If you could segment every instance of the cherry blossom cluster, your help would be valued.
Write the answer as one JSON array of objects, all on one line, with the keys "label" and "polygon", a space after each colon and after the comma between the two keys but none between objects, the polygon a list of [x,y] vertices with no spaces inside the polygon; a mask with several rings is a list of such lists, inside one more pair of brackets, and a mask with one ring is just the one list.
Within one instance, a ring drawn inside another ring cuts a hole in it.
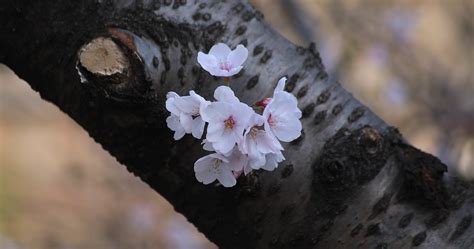
[{"label": "cherry blossom cluster", "polygon": [[[197,160],[194,165],[196,179],[204,184],[210,184],[216,180],[225,187],[231,187],[236,184],[236,180],[243,172],[245,176],[253,170],[264,169],[272,172],[284,158],[282,151],[284,150],[280,142],[290,142],[300,137],[302,126],[300,120],[302,114],[297,105],[297,99],[291,94],[283,90],[287,79],[284,77],[279,80],[271,98],[264,98],[256,103],[251,107],[238,99],[230,87],[226,86],[220,86],[215,89],[214,100],[210,102],[191,90],[187,96],[180,96],[172,91],[167,94],[166,109],[170,112],[170,116],[166,119],[167,125],[174,133],[174,139],[179,140],[186,134],[190,134],[197,139],[201,139],[206,131],[203,141],[203,149],[212,153]],[[214,76],[230,77],[236,74],[241,70],[248,55],[247,49],[242,45],[238,45],[233,51],[225,44],[220,43],[213,46],[207,54],[199,52],[197,57],[200,66]]]}]

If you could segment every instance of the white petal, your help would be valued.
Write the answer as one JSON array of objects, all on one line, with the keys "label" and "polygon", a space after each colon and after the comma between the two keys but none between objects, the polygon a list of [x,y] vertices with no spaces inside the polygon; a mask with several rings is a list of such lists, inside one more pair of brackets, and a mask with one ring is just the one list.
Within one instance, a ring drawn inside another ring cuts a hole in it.
[{"label": "white petal", "polygon": [[259,169],[263,166],[264,166],[266,162],[265,155],[264,155],[260,153],[256,153],[255,156],[249,157],[249,164],[252,169]]},{"label": "white petal", "polygon": [[207,155],[197,160],[194,164],[194,171],[197,172],[208,171],[208,170],[212,165],[216,159],[217,158],[212,157],[211,155]]},{"label": "white petal", "polygon": [[227,129],[222,133],[222,135],[217,141],[213,141],[212,144],[215,150],[220,153],[225,154],[231,151],[234,146],[236,142],[236,140],[233,133]]},{"label": "white petal", "polygon": [[206,139],[204,139],[201,144],[203,145],[203,149],[207,151],[215,151],[215,149],[213,147],[211,142],[210,142]]},{"label": "white petal", "polygon": [[228,71],[224,71],[228,73],[225,74],[227,75],[224,77],[229,77],[235,75],[239,73],[243,67],[244,66],[238,66],[236,67],[232,67],[230,71],[227,72]]},{"label": "white petal", "polygon": [[173,114],[179,116],[181,111],[176,107],[175,102],[176,99],[178,99],[174,97],[172,98],[168,98],[165,103],[165,106],[168,111]]},{"label": "white petal", "polygon": [[214,98],[218,101],[230,103],[238,103],[240,102],[238,98],[235,95],[233,91],[229,87],[225,86],[220,86],[215,90],[214,94]]},{"label": "white petal", "polygon": [[266,157],[266,164],[260,168],[267,170],[268,171],[272,171],[278,167],[278,163],[284,160],[285,159],[282,153],[275,153],[270,154],[267,154]]},{"label": "white petal", "polygon": [[216,159],[208,155],[208,156],[203,157],[196,161],[194,165],[195,176],[198,181],[204,183],[202,184],[207,184],[211,183],[217,179],[217,176],[211,167],[212,167],[214,162]]},{"label": "white petal", "polygon": [[244,46],[239,44],[234,50],[230,52],[227,58],[227,62],[229,62],[233,69],[234,68],[240,66],[244,63],[248,56],[248,50]]},{"label": "white petal", "polygon": [[200,102],[194,98],[190,96],[182,96],[184,97],[176,98],[174,101],[174,105],[181,111],[191,115],[198,115],[199,113],[200,106]]},{"label": "white petal", "polygon": [[217,68],[218,68],[218,60],[215,56],[206,54],[202,52],[199,52],[198,55],[197,59],[202,68],[209,72],[214,69]]},{"label": "white petal", "polygon": [[179,97],[180,96],[176,93],[171,91],[167,93],[166,97],[167,99]]},{"label": "white petal", "polygon": [[208,171],[203,171],[205,172],[195,172],[195,176],[198,181],[204,184],[209,184],[213,182],[217,179],[217,175],[212,173]]},{"label": "white petal", "polygon": [[243,134],[243,130],[248,127],[250,122],[253,121],[255,111],[247,105],[243,103],[239,103],[232,105],[233,111],[232,109],[232,114],[236,123],[237,128],[241,135]]},{"label": "white petal", "polygon": [[278,92],[284,91],[284,89],[287,79],[286,77],[282,77],[278,82],[276,88],[275,86],[274,95]]},{"label": "white petal", "polygon": [[205,123],[200,116],[197,116],[192,122],[192,134],[195,138],[200,139],[202,136],[204,129]]},{"label": "white petal", "polygon": [[202,111],[202,116],[204,121],[209,122],[215,122],[220,121],[222,122],[228,118],[231,114],[233,109],[231,105],[229,103],[219,102],[214,102],[210,104]]},{"label": "white petal", "polygon": [[208,125],[206,137],[206,140],[212,143],[218,141],[222,136],[224,132],[225,128],[224,123],[220,123],[209,123]]},{"label": "white petal", "polygon": [[237,172],[242,171],[247,164],[247,157],[241,153],[241,151],[236,147],[234,147],[230,156],[228,157],[229,163],[228,162],[228,167],[235,172]]},{"label": "white petal", "polygon": [[180,122],[179,121],[179,117],[173,114],[169,116],[168,116],[166,120],[166,121],[168,128],[174,131],[175,131],[180,127],[182,126]]},{"label": "white petal", "polygon": [[217,173],[217,178],[220,183],[225,187],[231,187],[235,185],[236,184],[236,180],[231,170],[223,165],[221,165],[221,169],[220,170],[218,175]]},{"label": "white petal", "polygon": [[188,133],[188,134],[192,132],[192,116],[184,113],[181,113],[179,117],[181,125],[182,125],[186,133]]},{"label": "white petal", "polygon": [[280,140],[284,142],[290,142],[294,140],[300,136],[301,135],[302,125],[300,121],[297,118],[293,117],[285,116],[287,117],[280,117],[280,119],[277,124],[273,127],[272,128],[273,134]]},{"label": "white petal", "polygon": [[264,131],[259,131],[256,138],[255,137],[256,143],[256,147],[258,151],[264,154],[271,153],[276,153],[282,150],[283,150],[283,148],[280,143],[274,136],[274,135],[268,132]]},{"label": "white petal", "polygon": [[220,62],[224,62],[226,61],[228,56],[231,51],[229,47],[225,44],[223,43],[219,43],[213,46],[212,46],[209,52],[209,55],[212,55],[216,57]]},{"label": "white petal", "polygon": [[202,103],[207,101],[203,98],[203,97],[196,93],[195,93],[192,89],[189,93],[191,97],[197,101],[197,102]]}]

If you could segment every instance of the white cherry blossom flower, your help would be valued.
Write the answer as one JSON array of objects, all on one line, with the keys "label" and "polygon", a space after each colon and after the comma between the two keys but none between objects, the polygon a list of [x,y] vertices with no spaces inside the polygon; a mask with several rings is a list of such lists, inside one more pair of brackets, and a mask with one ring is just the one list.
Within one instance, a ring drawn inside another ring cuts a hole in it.
[{"label": "white cherry blossom flower", "polygon": [[192,126],[189,125],[191,121],[190,121],[188,116],[184,115],[181,111],[175,104],[176,99],[180,98],[180,96],[174,92],[169,92],[167,95],[167,99],[165,104],[167,109],[171,114],[166,120],[167,125],[171,130],[175,132],[174,135],[174,139],[177,140],[181,139],[185,134],[191,132]]},{"label": "white cherry blossom flower", "polygon": [[185,134],[186,133],[184,128],[180,122],[180,120],[178,116],[173,114],[171,114],[166,120],[167,125],[171,130],[175,132],[174,135],[174,139],[177,140],[181,139]]},{"label": "white cherry blossom flower", "polygon": [[218,43],[211,48],[208,55],[204,53],[199,51],[197,59],[202,68],[209,72],[212,76],[228,77],[232,76],[238,73],[243,68],[242,65],[248,57],[248,50],[244,46],[239,44],[235,49],[231,51],[231,50],[227,45],[222,43]]},{"label": "white cherry blossom flower", "polygon": [[174,92],[170,92],[167,94],[166,109],[171,112],[171,116],[167,118],[167,124],[169,128],[175,131],[175,140],[178,140],[183,137],[182,131],[184,130],[185,133],[190,133],[197,138],[201,138],[204,130],[205,124],[200,115],[202,109],[204,109],[210,102],[206,100],[197,94],[193,91],[190,91],[190,96],[180,96]]},{"label": "white cherry blossom flower", "polygon": [[264,118],[260,115],[254,113],[254,117],[246,131],[243,141],[240,145],[241,151],[248,156],[248,162],[249,166],[253,169],[258,169],[265,165],[266,161],[266,155],[270,153],[279,153],[283,148],[276,138],[271,134],[264,130],[259,128],[259,126],[263,126],[264,122]]},{"label": "white cherry blossom flower", "polygon": [[225,154],[231,151],[235,144],[241,141],[245,129],[248,125],[249,120],[254,112],[248,105],[238,102],[240,103],[213,102],[204,109],[202,115],[205,121],[209,123],[207,130],[206,140],[212,143],[213,148],[218,152],[222,154]]},{"label": "white cherry blossom flower", "polygon": [[267,132],[271,132],[280,140],[284,142],[291,142],[300,136],[302,127],[300,120],[302,114],[297,105],[297,99],[291,94],[283,90],[285,80],[280,80],[275,91],[272,99],[265,108],[263,112],[263,116],[265,119],[265,129]]},{"label": "white cherry blossom flower", "polygon": [[234,172],[242,171],[242,170],[246,163],[246,158],[237,150],[233,150],[232,154],[227,157],[221,154],[215,153],[205,156],[197,160],[194,165],[194,168],[196,179],[204,184],[209,184],[213,182],[217,179],[224,187],[233,187],[236,183],[236,177],[234,176]]},{"label": "white cherry blossom flower", "polygon": [[[184,119],[181,119],[183,126],[186,127],[191,127],[191,132],[194,137],[200,139],[204,131],[205,123],[200,115],[202,109],[211,103],[205,99],[197,94],[193,91],[191,91],[189,96],[176,97],[174,101],[174,105],[181,111],[181,116],[185,116]],[[189,128],[185,131],[189,134]]]}]

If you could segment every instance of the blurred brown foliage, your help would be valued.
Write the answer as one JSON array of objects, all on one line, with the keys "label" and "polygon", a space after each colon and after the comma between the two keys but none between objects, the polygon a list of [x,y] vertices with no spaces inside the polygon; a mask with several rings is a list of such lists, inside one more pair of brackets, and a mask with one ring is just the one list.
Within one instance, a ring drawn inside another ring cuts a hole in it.
[{"label": "blurred brown foliage", "polygon": [[[451,173],[458,169],[467,178],[474,178],[474,2],[469,0],[444,1],[440,0],[388,0],[384,1],[374,0],[251,0],[253,4],[264,13],[267,21],[290,40],[305,47],[312,41],[316,42],[328,71],[356,96],[388,122],[398,127],[412,144],[438,156],[449,165]],[[0,248],[215,248],[162,198],[129,173],[88,136],[86,132],[54,106],[41,100],[37,94],[5,67],[0,66]]]}]

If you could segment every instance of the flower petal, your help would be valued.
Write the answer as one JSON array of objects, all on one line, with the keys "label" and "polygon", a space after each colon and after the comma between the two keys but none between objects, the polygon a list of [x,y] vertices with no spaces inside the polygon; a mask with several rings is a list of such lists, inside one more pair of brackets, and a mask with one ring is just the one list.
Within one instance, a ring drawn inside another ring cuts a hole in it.
[{"label": "flower petal", "polygon": [[230,169],[221,164],[221,167],[217,176],[218,181],[225,187],[231,187],[235,185],[236,185],[236,181],[235,177]]},{"label": "flower petal", "polygon": [[[167,110],[171,113],[175,115],[179,115],[181,111],[180,111],[178,107],[176,107],[175,102],[176,99],[180,97],[178,96],[176,97],[172,97],[167,99],[165,103],[165,106]],[[170,94],[169,92],[168,94]]]},{"label": "flower petal", "polygon": [[218,141],[222,136],[225,129],[224,123],[209,123],[208,125],[206,137],[206,140],[212,143]]},{"label": "flower petal", "polygon": [[275,86],[274,95],[278,92],[284,91],[284,89],[287,79],[286,77],[282,77],[278,82],[276,88]]},{"label": "flower petal", "polygon": [[229,87],[225,86],[220,86],[215,90],[214,94],[214,98],[218,101],[230,103],[239,103],[240,101],[235,95],[233,91]]},{"label": "flower petal", "polygon": [[213,121],[211,122],[223,121],[227,118],[229,117],[232,112],[232,107],[233,106],[228,103],[220,102],[214,102],[210,104],[202,111],[202,116],[204,121],[209,122]]},{"label": "flower petal", "polygon": [[215,44],[217,45],[212,46],[209,52],[209,55],[214,55],[212,56],[216,57],[219,62],[224,62],[226,61],[228,56],[231,51],[231,50],[226,44],[222,43]]},{"label": "flower petal", "polygon": [[294,140],[300,136],[301,135],[302,125],[300,121],[297,118],[289,116],[285,116],[287,117],[279,117],[280,119],[277,126],[276,124],[272,129],[273,132],[276,137],[280,140],[284,142],[290,142]]},{"label": "flower petal", "polygon": [[218,140],[212,142],[212,144],[215,150],[220,153],[225,154],[226,154],[231,151],[234,146],[236,142],[233,132],[227,129],[226,128]]},{"label": "flower petal", "polygon": [[202,52],[198,52],[198,56],[197,59],[202,68],[209,72],[214,69],[217,68],[218,68],[218,63],[219,63],[218,59],[214,56],[209,54],[206,54]]},{"label": "flower petal", "polygon": [[213,164],[216,159],[208,155],[197,160],[194,165],[195,176],[198,181],[203,183],[204,184],[208,184],[214,182],[217,178],[217,176],[212,168]]},{"label": "flower petal", "polygon": [[204,130],[205,124],[206,123],[202,120],[201,116],[197,116],[192,122],[192,134],[195,138],[200,139],[202,136]]},{"label": "flower petal", "polygon": [[227,62],[232,66],[230,67],[235,68],[240,66],[244,63],[248,56],[248,50],[243,45],[239,44],[234,50],[229,53],[227,57]]},{"label": "flower petal", "polygon": [[272,171],[278,167],[278,163],[284,160],[286,160],[281,152],[279,153],[275,153],[267,154],[266,157],[266,164],[263,166],[261,168],[268,171]]}]

